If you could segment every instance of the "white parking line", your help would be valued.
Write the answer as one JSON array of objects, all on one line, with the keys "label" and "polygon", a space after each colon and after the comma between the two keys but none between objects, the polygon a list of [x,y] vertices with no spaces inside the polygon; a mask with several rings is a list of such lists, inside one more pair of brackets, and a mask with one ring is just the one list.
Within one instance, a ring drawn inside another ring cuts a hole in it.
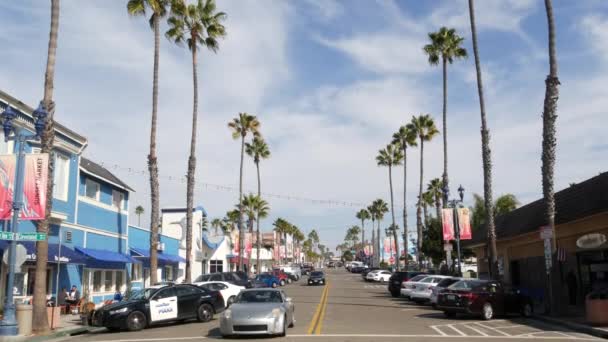
[{"label": "white parking line", "polygon": [[489,335],[478,329],[473,327],[470,325],[466,325],[467,328],[472,330],[478,333],[483,336],[489,336]]},{"label": "white parking line", "polygon": [[488,326],[482,324],[478,322],[473,323],[483,328],[491,330],[499,333],[505,336],[511,336],[511,335],[498,329]]},{"label": "white parking line", "polygon": [[446,326],[452,329],[462,336],[466,336],[467,335],[453,326],[455,325],[450,324]]},{"label": "white parking line", "polygon": [[430,327],[442,336],[449,336],[446,334],[440,329],[436,326],[430,326]]}]

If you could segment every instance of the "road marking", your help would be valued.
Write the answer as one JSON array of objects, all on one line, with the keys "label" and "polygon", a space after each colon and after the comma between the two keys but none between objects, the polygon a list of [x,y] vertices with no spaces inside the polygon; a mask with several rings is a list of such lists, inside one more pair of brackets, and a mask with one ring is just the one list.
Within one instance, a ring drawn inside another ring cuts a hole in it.
[{"label": "road marking", "polygon": [[472,330],[478,333],[483,336],[490,336],[488,335],[482,331],[478,329],[473,327],[470,325],[465,325],[467,328]]},{"label": "road marking", "polygon": [[325,314],[327,307],[328,300],[329,294],[329,289],[330,285],[328,283],[326,286],[326,292],[325,301],[322,309],[321,312],[315,333],[316,335],[320,335],[323,324],[323,319],[324,321]]},{"label": "road marking", "polygon": [[505,336],[511,336],[511,335],[500,330],[489,326],[484,325],[478,322],[473,323],[483,328],[498,332],[499,333]]},{"label": "road marking", "polygon": [[434,326],[430,326],[430,327],[442,336],[448,336],[448,335],[444,333],[441,329],[438,328],[440,327]]},{"label": "road marking", "polygon": [[313,318],[310,323],[307,332],[309,335],[314,333],[315,329],[317,328],[322,309],[323,309],[325,301],[326,301],[327,297],[328,288],[329,288],[328,284],[326,281],[325,287],[322,293],[321,299],[319,303],[313,316]]},{"label": "road marking", "polygon": [[446,326],[452,329],[462,336],[466,336],[466,334],[459,330],[451,324],[450,324]]}]

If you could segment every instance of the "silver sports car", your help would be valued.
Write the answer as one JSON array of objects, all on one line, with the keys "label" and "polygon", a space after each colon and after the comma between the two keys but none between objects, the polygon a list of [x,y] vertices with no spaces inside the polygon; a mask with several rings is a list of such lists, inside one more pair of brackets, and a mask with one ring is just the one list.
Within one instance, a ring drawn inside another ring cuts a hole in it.
[{"label": "silver sports car", "polygon": [[284,292],[278,289],[260,288],[242,290],[231,306],[220,317],[220,329],[222,336],[226,337],[236,335],[251,335],[268,334],[285,336],[287,327],[292,327],[296,321],[294,315],[295,307],[290,298],[287,298]]}]

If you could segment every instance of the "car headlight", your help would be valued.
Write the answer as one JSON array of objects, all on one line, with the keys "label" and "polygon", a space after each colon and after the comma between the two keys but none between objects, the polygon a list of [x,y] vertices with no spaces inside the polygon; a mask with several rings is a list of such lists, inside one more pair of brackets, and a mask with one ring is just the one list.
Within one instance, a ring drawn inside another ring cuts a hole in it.
[{"label": "car headlight", "polygon": [[123,308],[115,310],[110,311],[109,314],[112,315],[120,313],[123,313],[127,311],[128,309],[128,307],[123,307]]},{"label": "car headlight", "polygon": [[230,309],[226,309],[224,312],[224,318],[229,319],[231,318],[231,311]]},{"label": "car headlight", "polygon": [[278,308],[276,308],[272,310],[271,314],[273,318],[279,318],[281,315],[281,310]]}]

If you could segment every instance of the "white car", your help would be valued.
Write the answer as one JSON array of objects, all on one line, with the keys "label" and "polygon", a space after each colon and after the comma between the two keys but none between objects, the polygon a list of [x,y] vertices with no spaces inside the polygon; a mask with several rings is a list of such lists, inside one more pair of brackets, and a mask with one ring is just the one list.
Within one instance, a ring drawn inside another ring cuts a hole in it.
[{"label": "white car", "polygon": [[425,278],[428,277],[428,273],[423,275],[418,275],[412,278],[408,281],[406,282],[402,282],[400,292],[401,296],[404,297],[409,298],[410,293],[415,289],[415,287],[416,283]]},{"label": "white car", "polygon": [[417,303],[423,303],[429,301],[432,293],[432,289],[440,282],[444,279],[449,278],[448,276],[435,275],[431,276],[428,276],[425,278],[414,284],[414,288],[409,295],[409,299]]},{"label": "white car", "polygon": [[372,271],[367,274],[366,279],[369,280],[380,282],[388,282],[390,277],[391,277],[391,272],[386,270],[374,270],[376,271]]},{"label": "white car", "polygon": [[244,287],[235,285],[227,282],[219,281],[210,281],[206,282],[197,282],[192,284],[212,291],[220,291],[224,300],[225,307],[230,306],[234,301],[240,292],[246,288]]}]

